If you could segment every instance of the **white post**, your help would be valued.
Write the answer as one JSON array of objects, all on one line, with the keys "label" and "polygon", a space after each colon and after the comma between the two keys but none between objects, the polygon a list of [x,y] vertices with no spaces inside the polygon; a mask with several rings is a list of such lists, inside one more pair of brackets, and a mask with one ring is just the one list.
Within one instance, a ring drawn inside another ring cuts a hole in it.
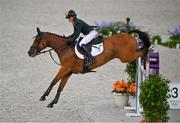
[{"label": "white post", "polygon": [[[128,110],[133,110],[134,108],[135,112],[136,113],[126,113],[126,116],[141,116],[141,112],[143,111],[141,107],[140,109],[139,97],[140,93],[140,83],[144,80],[146,75],[147,75],[147,66],[145,71],[144,69],[144,66],[142,62],[142,58],[140,56],[136,61],[136,78],[135,83],[136,81],[136,107],[126,107],[123,109]],[[142,41],[138,40],[138,48],[142,48],[141,42]]]},{"label": "white post", "polygon": [[179,49],[180,47],[180,43],[177,43],[176,45],[176,49]]},{"label": "white post", "polygon": [[[140,83],[144,80],[146,75],[150,73],[148,72],[147,74],[147,68],[148,68],[147,66],[145,71],[144,68],[144,66],[142,62],[142,58],[140,56],[136,61],[136,81],[135,79],[136,85],[136,107],[127,107],[123,108],[126,110],[130,110],[134,109],[135,111],[135,113],[126,113],[126,116],[141,116],[141,112],[144,110],[141,108],[140,107],[139,99],[140,91]],[[142,43],[142,41],[137,39],[138,41],[138,47],[136,48],[141,48],[143,47],[141,43]]]},{"label": "white post", "polygon": [[143,81],[144,77],[144,73],[145,71],[142,63],[142,59],[140,56],[136,61],[136,81],[135,79],[136,85],[136,96],[135,94],[136,98],[136,107],[126,107],[123,109],[128,110],[135,110],[135,113],[126,113],[126,116],[133,116],[137,117],[141,116],[142,108],[141,110],[139,102],[140,88],[140,83]]},{"label": "white post", "polygon": [[158,45],[158,41],[156,39],[154,42],[155,45]]},{"label": "white post", "polygon": [[136,81],[136,93],[137,91],[136,96],[136,112],[139,116],[142,110],[140,107],[139,99],[140,91],[140,84],[143,79],[143,73],[141,69],[142,65],[141,62],[142,64],[142,59],[140,56],[137,61],[137,67],[138,65],[137,69],[136,74],[137,72],[136,78],[137,76]]}]

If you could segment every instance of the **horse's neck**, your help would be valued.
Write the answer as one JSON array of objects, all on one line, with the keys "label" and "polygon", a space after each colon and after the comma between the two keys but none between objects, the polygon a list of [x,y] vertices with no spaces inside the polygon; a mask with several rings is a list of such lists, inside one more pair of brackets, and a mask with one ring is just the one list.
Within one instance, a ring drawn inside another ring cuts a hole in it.
[{"label": "horse's neck", "polygon": [[48,33],[47,31],[46,36],[46,40],[48,45],[47,46],[52,48],[55,49],[62,47],[66,45],[67,45],[65,39],[61,36],[51,33]]}]

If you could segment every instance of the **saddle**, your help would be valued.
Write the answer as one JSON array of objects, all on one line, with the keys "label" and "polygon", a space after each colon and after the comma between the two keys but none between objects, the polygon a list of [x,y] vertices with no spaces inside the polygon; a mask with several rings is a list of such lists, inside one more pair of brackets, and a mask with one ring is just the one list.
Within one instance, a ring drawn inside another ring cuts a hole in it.
[{"label": "saddle", "polygon": [[[103,51],[103,36],[99,36],[101,35],[98,36],[91,41],[90,43],[86,44],[86,48],[90,51],[92,56],[95,56],[101,54]],[[75,45],[75,52],[77,56],[81,59],[84,59],[84,54],[85,54],[83,49],[79,46],[80,41],[83,39],[81,36]]]},{"label": "saddle", "polygon": [[[103,47],[103,37],[99,35],[100,36],[98,36],[95,38],[89,43],[85,45],[85,46],[91,54],[92,56],[96,56],[102,53],[104,48]],[[87,58],[85,51],[79,46],[79,44],[82,39],[82,37],[80,37],[75,46],[75,52],[77,56],[81,59]],[[90,71],[89,67],[85,63],[87,63],[87,59],[85,59],[83,69],[83,72],[81,73],[93,72],[91,71]]]}]

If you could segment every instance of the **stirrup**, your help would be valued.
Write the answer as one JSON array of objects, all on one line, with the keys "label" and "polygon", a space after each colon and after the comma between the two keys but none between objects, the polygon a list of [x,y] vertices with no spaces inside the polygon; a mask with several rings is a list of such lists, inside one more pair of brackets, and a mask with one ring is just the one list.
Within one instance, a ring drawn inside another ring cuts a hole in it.
[{"label": "stirrup", "polygon": [[97,72],[95,71],[90,70],[88,65],[83,65],[83,69],[82,73],[84,74],[90,72]]}]

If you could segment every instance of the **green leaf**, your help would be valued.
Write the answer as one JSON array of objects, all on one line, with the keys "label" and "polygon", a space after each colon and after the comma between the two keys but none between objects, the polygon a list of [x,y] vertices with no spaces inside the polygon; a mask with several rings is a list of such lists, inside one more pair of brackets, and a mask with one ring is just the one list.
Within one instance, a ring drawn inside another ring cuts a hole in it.
[{"label": "green leaf", "polygon": [[146,119],[150,122],[155,122],[158,120],[162,122],[167,122],[168,120],[167,112],[169,109],[169,105],[167,100],[169,97],[168,92],[169,94],[169,88],[168,84],[170,81],[161,75],[154,75],[150,77],[150,78],[143,81],[140,86],[140,104],[144,111],[144,115]]}]

